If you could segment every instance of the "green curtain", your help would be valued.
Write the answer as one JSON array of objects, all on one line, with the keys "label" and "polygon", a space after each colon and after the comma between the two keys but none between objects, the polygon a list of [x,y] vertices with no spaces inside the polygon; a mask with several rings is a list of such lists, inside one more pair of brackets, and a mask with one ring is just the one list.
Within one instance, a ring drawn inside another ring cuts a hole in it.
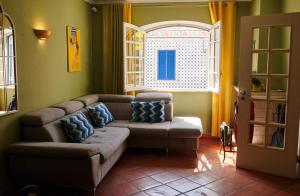
[{"label": "green curtain", "polygon": [[101,27],[102,34],[102,38],[101,49],[102,53],[101,66],[99,78],[96,78],[100,84],[100,90],[102,93],[123,94],[124,85],[123,76],[124,69],[123,66],[123,8],[124,4],[103,4],[102,7],[102,29]]}]

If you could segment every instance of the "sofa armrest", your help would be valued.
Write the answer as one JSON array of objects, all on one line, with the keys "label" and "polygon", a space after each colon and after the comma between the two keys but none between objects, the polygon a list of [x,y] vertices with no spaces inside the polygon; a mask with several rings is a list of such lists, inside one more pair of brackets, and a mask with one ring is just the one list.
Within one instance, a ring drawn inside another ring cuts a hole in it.
[{"label": "sofa armrest", "polygon": [[59,158],[67,158],[86,159],[98,154],[102,156],[100,153],[100,147],[96,144],[89,144],[71,143],[49,142],[18,142],[20,143],[15,143],[10,145],[6,150],[6,153],[11,155],[32,156],[48,157]]}]

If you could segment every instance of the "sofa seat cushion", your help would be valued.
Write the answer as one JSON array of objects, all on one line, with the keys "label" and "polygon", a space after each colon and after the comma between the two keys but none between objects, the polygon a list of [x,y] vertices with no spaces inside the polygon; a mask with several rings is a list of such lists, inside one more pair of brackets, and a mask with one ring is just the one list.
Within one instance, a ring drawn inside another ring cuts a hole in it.
[{"label": "sofa seat cushion", "polygon": [[101,161],[102,163],[109,159],[122,143],[126,140],[129,135],[129,130],[128,128],[114,127],[105,127],[103,128],[99,128],[95,129],[95,133],[84,141],[81,143],[90,144],[98,144],[100,149],[101,157]]},{"label": "sofa seat cushion", "polygon": [[170,125],[169,136],[171,138],[196,138],[201,136],[203,132],[201,120],[199,118],[195,117],[174,117],[174,118]]},{"label": "sofa seat cushion", "polygon": [[119,127],[128,128],[131,122],[128,120],[115,120],[106,125],[108,127]]},{"label": "sofa seat cushion", "polygon": [[170,127],[170,121],[167,121],[159,123],[154,123],[136,122],[131,122],[129,125],[130,133],[130,137],[137,137],[156,138],[168,138],[168,130]]}]

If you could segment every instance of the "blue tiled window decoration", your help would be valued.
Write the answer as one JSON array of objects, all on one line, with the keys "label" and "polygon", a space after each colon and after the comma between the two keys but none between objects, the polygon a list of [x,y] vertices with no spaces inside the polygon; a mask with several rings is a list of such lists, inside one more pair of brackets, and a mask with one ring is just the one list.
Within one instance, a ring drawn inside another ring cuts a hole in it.
[{"label": "blue tiled window decoration", "polygon": [[158,50],[158,80],[175,80],[175,73],[176,55],[176,51],[174,50]]}]

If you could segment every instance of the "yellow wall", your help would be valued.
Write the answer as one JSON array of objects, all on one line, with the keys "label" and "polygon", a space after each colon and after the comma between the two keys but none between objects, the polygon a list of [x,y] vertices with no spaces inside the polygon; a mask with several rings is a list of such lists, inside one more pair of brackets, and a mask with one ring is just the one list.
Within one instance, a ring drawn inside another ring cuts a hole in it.
[{"label": "yellow wall", "polygon": [[[6,175],[5,161],[3,155],[3,150],[7,145],[20,139],[20,130],[19,117],[23,114],[41,108],[69,99],[74,98],[92,92],[93,85],[91,80],[93,71],[91,58],[92,32],[92,15],[90,11],[90,6],[82,0],[0,0],[7,13],[11,16],[16,28],[17,54],[18,70],[19,94],[20,112],[2,117],[0,117],[0,195],[8,186],[8,179]],[[78,26],[81,30],[81,71],[76,73],[67,73],[67,67],[66,25]],[[32,28],[40,28],[44,27],[52,31],[53,35],[47,41],[41,42],[33,34]]]}]

